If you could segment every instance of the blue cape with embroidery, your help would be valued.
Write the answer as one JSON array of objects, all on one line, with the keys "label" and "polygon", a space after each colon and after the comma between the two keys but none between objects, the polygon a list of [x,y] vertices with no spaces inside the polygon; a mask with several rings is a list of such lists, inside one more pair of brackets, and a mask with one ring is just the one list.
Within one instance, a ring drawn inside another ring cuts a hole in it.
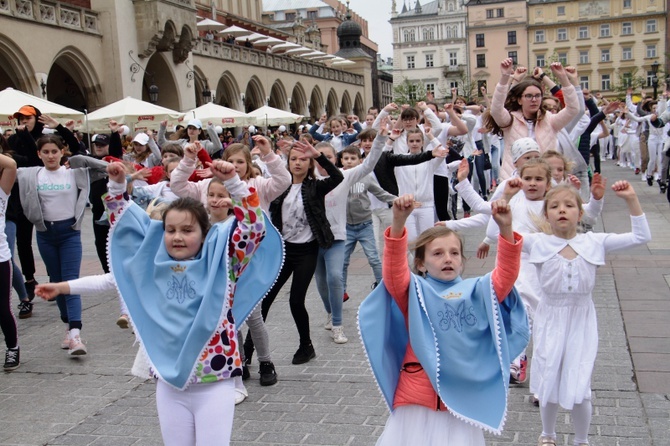
[{"label": "blue cape with embroidery", "polygon": [[[194,259],[183,261],[172,260],[165,248],[162,221],[151,220],[139,206],[130,202],[110,232],[109,253],[110,264],[121,296],[126,304],[137,335],[146,351],[153,370],[161,380],[178,389],[185,389],[190,382],[199,356],[226,317],[241,325],[252,310],[264,297],[277,278],[283,262],[283,240],[265,214],[266,235],[238,280],[232,309],[228,307],[227,284],[229,277],[229,237],[236,223],[235,218],[213,225],[206,237],[202,249]],[[236,337],[229,342],[238,343]]]},{"label": "blue cape with embroidery", "polygon": [[443,282],[430,278],[423,278],[412,274],[409,290],[408,329],[401,311],[382,283],[364,301],[359,308],[359,330],[374,376],[389,407],[392,408],[393,401],[408,342],[409,342],[439,397],[456,417],[499,435],[505,422],[509,379],[509,364],[527,346],[530,336],[528,322],[524,307],[515,289],[499,304],[494,292],[489,274],[478,278]]}]

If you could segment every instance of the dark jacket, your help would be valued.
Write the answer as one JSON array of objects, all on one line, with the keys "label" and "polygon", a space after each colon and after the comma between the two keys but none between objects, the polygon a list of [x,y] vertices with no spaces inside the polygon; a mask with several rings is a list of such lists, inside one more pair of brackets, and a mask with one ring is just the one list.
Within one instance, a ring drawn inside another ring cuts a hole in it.
[{"label": "dark jacket", "polygon": [[[334,239],[326,213],[324,199],[327,194],[343,181],[343,173],[335,166],[322,154],[314,159],[328,172],[329,178],[319,179],[305,178],[301,187],[301,194],[308,223],[320,247],[326,249],[332,246]],[[290,187],[270,204],[271,221],[281,234],[283,225],[282,210],[283,203],[290,190]]]}]

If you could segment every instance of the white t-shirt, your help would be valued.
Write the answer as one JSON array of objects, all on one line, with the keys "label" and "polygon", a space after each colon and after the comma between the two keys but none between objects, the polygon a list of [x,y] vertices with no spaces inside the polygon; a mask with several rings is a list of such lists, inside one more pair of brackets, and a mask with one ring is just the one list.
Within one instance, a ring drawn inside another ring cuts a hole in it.
[{"label": "white t-shirt", "polygon": [[282,236],[286,242],[297,244],[300,243],[307,243],[311,241],[315,238],[308,223],[301,193],[302,183],[297,184],[292,184],[289,192],[282,203]]},{"label": "white t-shirt", "polygon": [[0,187],[0,262],[4,262],[11,259],[11,255],[5,232],[5,222],[6,212],[8,201],[9,195],[7,194]]},{"label": "white t-shirt", "polygon": [[37,187],[44,219],[46,221],[60,221],[74,218],[78,192],[73,171],[63,166],[57,170],[51,171],[44,168],[39,171],[37,179]]}]

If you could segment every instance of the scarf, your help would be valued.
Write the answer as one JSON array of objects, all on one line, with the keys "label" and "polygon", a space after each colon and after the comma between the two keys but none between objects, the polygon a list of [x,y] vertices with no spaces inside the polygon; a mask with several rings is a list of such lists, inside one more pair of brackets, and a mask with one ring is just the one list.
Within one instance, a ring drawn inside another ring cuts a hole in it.
[{"label": "scarf", "polygon": [[190,382],[199,357],[226,317],[241,325],[253,308],[260,302],[277,278],[283,262],[283,243],[275,228],[268,223],[266,236],[237,283],[233,308],[229,306],[229,238],[237,220],[232,219],[212,226],[199,253],[193,259],[178,261],[171,258],[165,249],[162,222],[151,220],[139,206],[130,202],[110,232],[109,253],[110,265],[117,282],[119,292],[127,306],[136,334],[148,356],[150,365],[159,379],[180,390],[185,389]]},{"label": "scarf", "polygon": [[497,434],[501,433],[505,421],[509,380],[509,363],[527,346],[530,336],[525,309],[515,289],[499,305],[489,274],[482,277],[463,280],[459,278],[451,282],[443,282],[429,277],[423,278],[413,275],[409,291],[408,330],[401,312],[384,286],[379,286],[361,305],[359,312],[359,329],[373,373],[388,405],[391,408],[407,344],[409,342],[436,392],[452,414],[464,421]]}]

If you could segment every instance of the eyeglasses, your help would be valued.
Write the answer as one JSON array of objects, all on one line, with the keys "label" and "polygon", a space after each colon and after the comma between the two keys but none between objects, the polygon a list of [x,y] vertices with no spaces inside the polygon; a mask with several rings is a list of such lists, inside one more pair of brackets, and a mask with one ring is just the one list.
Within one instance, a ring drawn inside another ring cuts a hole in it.
[{"label": "eyeglasses", "polygon": [[528,100],[539,100],[541,97],[542,99],[542,94],[534,94],[536,95],[530,94],[526,94],[522,96]]}]

